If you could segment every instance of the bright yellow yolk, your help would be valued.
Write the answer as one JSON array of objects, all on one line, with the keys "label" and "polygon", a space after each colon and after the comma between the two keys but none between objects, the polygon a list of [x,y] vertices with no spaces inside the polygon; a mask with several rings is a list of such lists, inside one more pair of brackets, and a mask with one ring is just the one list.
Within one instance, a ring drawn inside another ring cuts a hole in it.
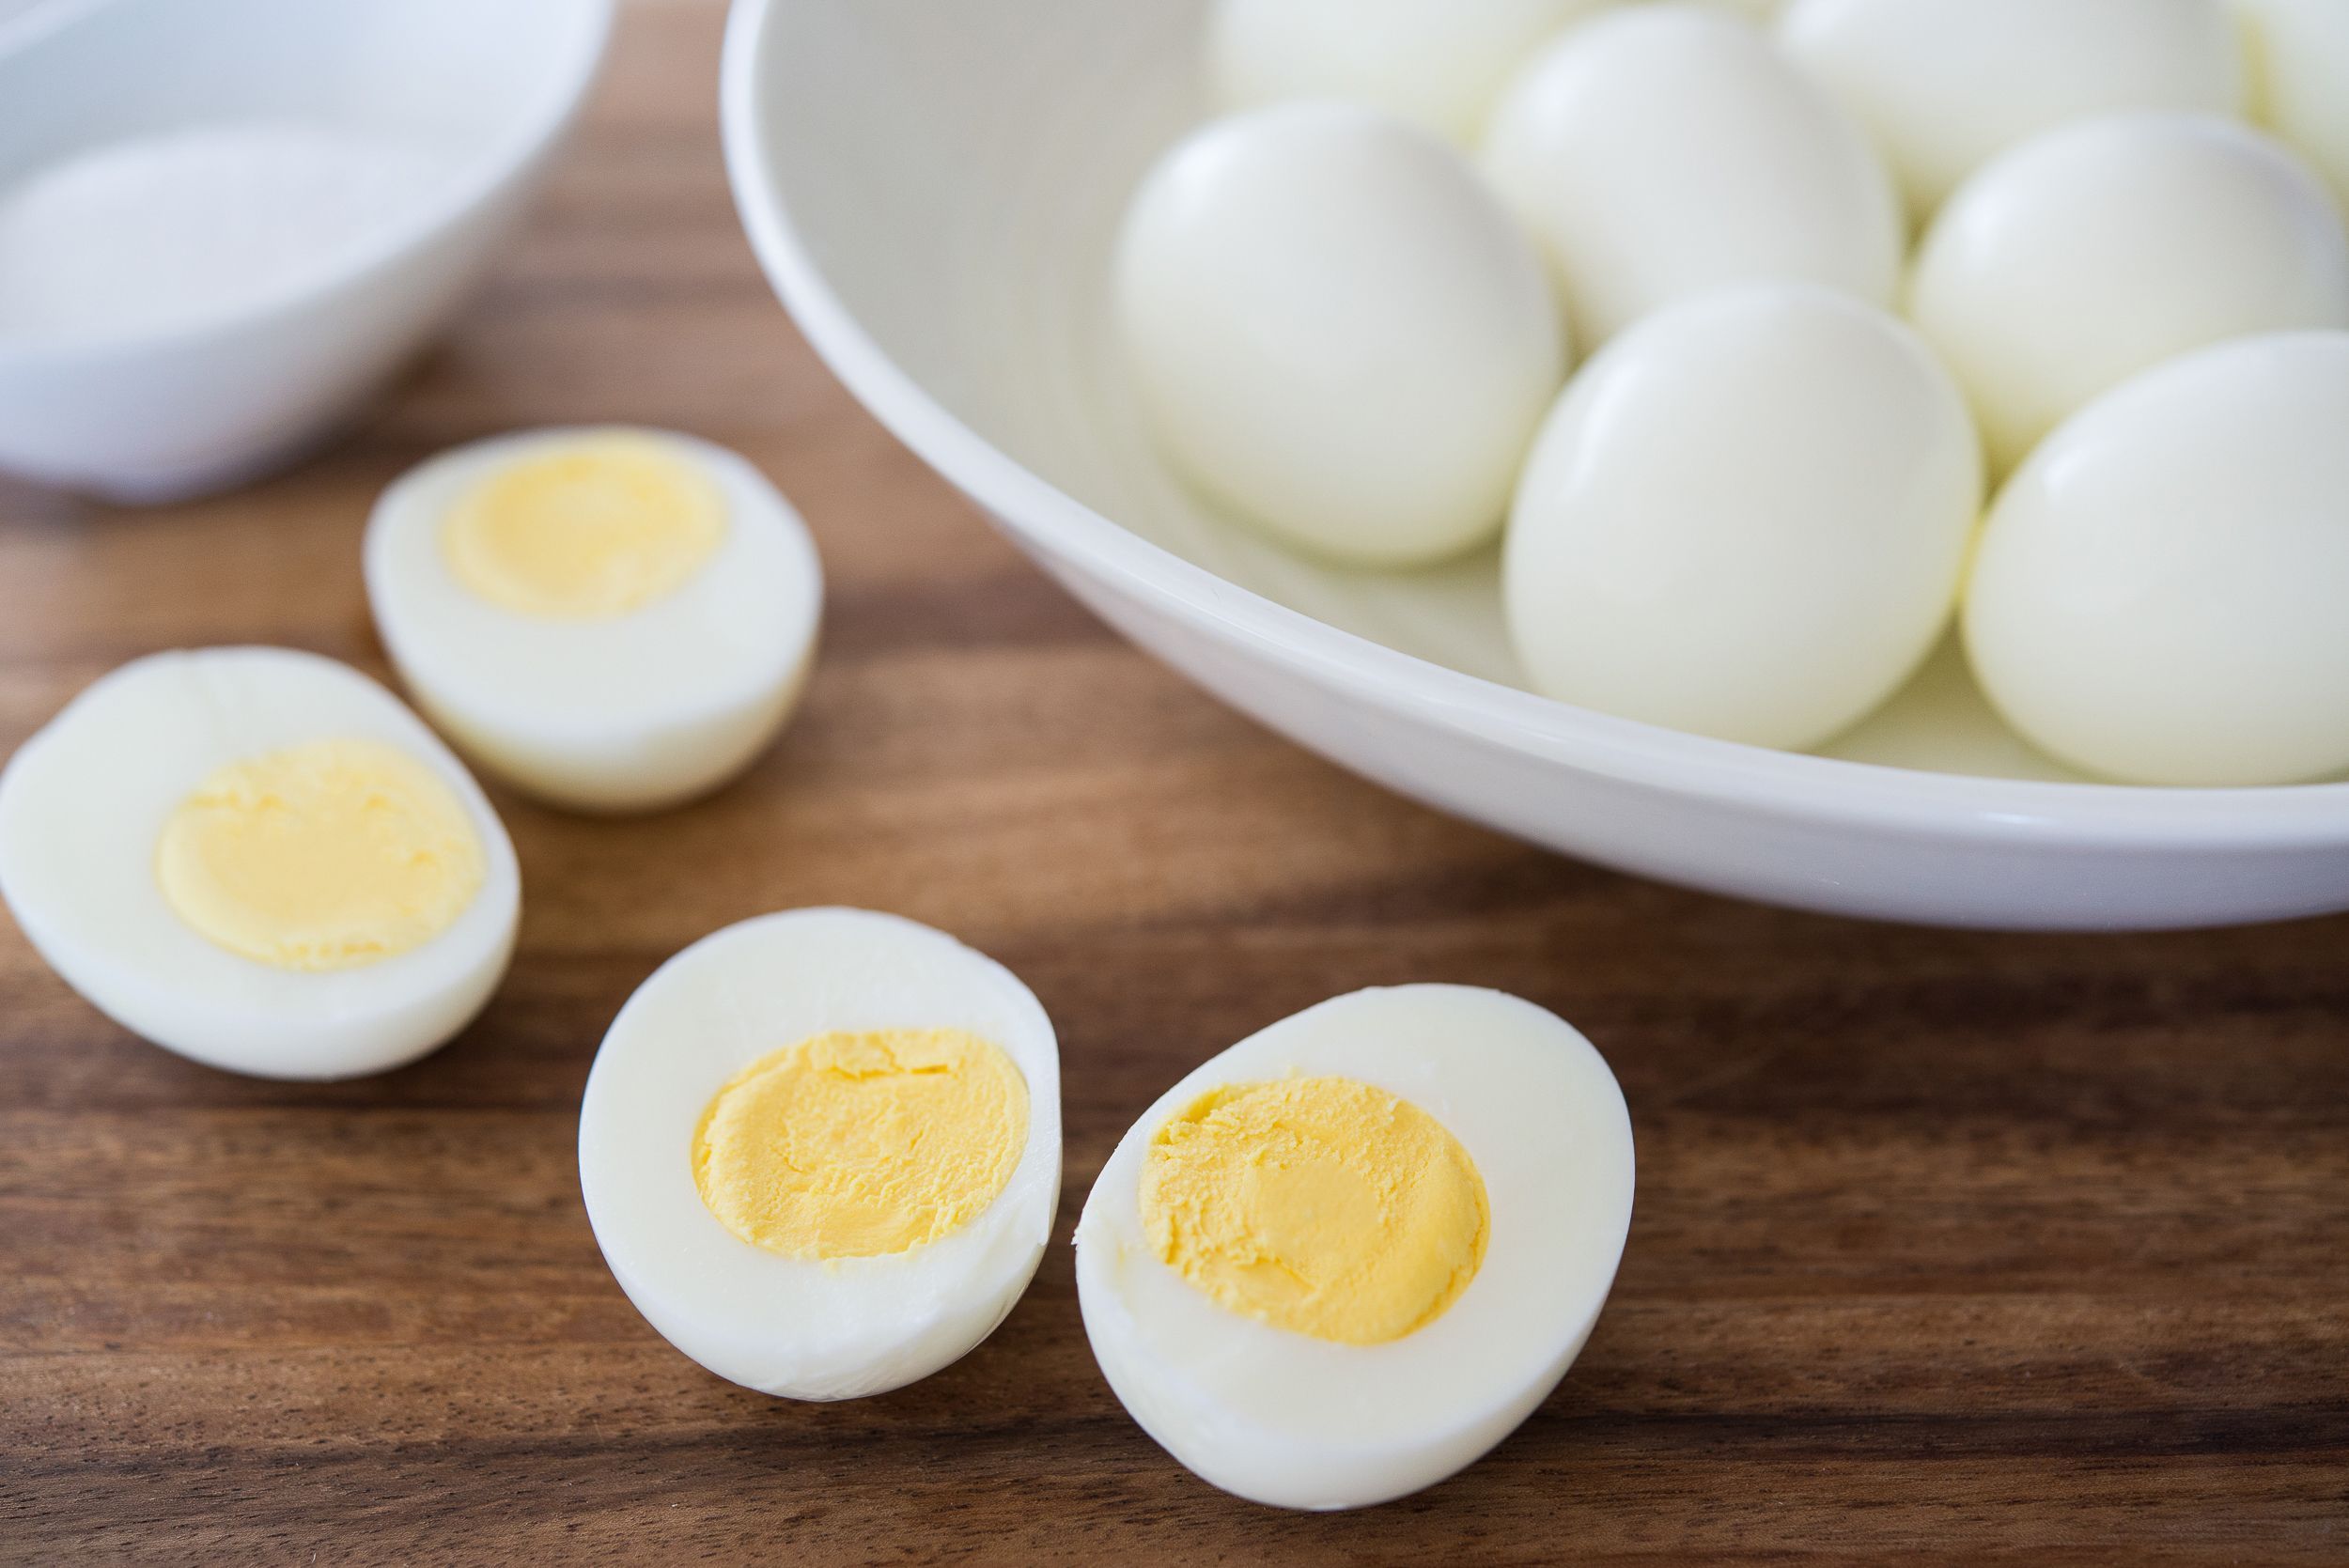
[{"label": "bright yellow yolk", "polygon": [[459,497],[443,520],[443,549],[457,582],[474,595],[511,612],[540,618],[586,619],[624,614],[674,592],[706,565],[723,540],[727,524],[725,500],[710,479],[651,440],[614,433],[567,442],[500,468]]},{"label": "bright yellow yolk", "polygon": [[1282,1328],[1351,1345],[1398,1340],[1438,1318],[1464,1290],[1482,1263],[1490,1216],[1483,1179],[1462,1145],[1435,1118],[1390,1093],[1351,1079],[1327,1076],[1231,1086],[1211,1091],[1159,1127],[1147,1152],[1139,1197],[1145,1232],[1159,1257],[1221,1306]]},{"label": "bright yellow yolk", "polygon": [[373,740],[324,738],[229,764],[205,780],[173,813],[157,842],[156,876],[166,903],[194,931],[233,953],[282,969],[319,971],[363,965],[416,948],[446,930],[471,903],[484,881],[484,860],[479,838],[461,802],[427,767],[395,747]]},{"label": "bright yellow yolk", "polygon": [[738,1075],[712,1099],[694,1136],[691,1158],[696,1186],[708,1210],[733,1234],[754,1246],[793,1258],[829,1260],[898,1253],[937,1241],[983,1213],[1009,1180],[1027,1141],[1028,1098],[1024,1079],[1003,1048],[956,1029],[823,1033],[773,1052]]}]

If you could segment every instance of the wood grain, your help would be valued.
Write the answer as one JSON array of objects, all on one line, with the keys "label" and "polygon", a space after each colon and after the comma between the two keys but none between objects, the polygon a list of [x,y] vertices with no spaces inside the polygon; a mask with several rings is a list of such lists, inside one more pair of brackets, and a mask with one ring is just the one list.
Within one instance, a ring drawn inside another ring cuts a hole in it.
[{"label": "wood grain", "polygon": [[[653,821],[583,821],[502,797],[528,887],[521,955],[488,1014],[443,1054],[389,1078],[320,1089],[242,1080],[187,1064],[106,1025],[0,927],[0,1556],[11,1560],[1415,1561],[2343,1562],[2349,1548],[2349,922],[2197,935],[2052,939],[1947,934],[1809,919],[1638,883],[1532,852],[1382,796],[1228,713],[1115,640],[1035,574],[848,401],[800,344],[756,274],[727,203],[711,123],[718,9],[674,0],[631,7],[597,108],[528,233],[443,348],[333,453],[245,494],[131,514],[21,489],[0,489],[0,746],[12,746],[105,667],[167,644],[268,640],[382,666],[363,606],[355,543],[372,495],[439,445],[514,426],[591,418],[669,424],[741,447],[799,499],[821,540],[832,585],[826,658],[787,741],[719,799]],[[1641,1156],[1639,1212],[1615,1299],[1572,1376],[1520,1433],[1464,1476],[1404,1503],[1349,1517],[1284,1516],[1193,1481],[1125,1419],[1084,1347],[1065,1239],[1092,1175],[1130,1117],[1193,1062],[1261,1024],[1337,990],[1417,977],[1504,986],[1572,1017],[1613,1061],[1632,1104]],[[890,908],[955,930],[1014,966],[1054,1013],[1066,1048],[1068,1183],[1058,1234],[1036,1285],[997,1335],[959,1365],[895,1395],[829,1408],[761,1400],[700,1374],[637,1319],[600,1264],[577,1200],[573,1119],[593,1047],[620,1001],[667,953],[757,910],[826,900]]]}]

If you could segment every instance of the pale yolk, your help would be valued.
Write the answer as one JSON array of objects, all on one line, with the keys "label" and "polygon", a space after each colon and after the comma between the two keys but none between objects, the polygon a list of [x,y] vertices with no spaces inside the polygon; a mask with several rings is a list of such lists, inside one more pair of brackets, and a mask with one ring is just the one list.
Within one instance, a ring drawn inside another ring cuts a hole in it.
[{"label": "pale yolk", "polygon": [[1025,1080],[1002,1048],[956,1029],[828,1032],[780,1049],[757,1061],[724,1086],[707,1109],[693,1140],[692,1160],[696,1188],[710,1212],[740,1240],[800,1260],[832,1260],[905,1252],[950,1234],[984,1211],[1007,1183],[1026,1143],[1028,1103]]},{"label": "pale yolk", "polygon": [[1436,1320],[1465,1289],[1482,1264],[1490,1215],[1482,1176],[1458,1141],[1428,1113],[1387,1092],[1351,1079],[1325,1076],[1214,1089],[1159,1127],[1147,1152],[1139,1197],[1145,1233],[1159,1258],[1223,1307],[1281,1328],[1350,1345],[1396,1340]]},{"label": "pale yolk", "polygon": [[724,539],[728,520],[724,497],[706,475],[648,439],[614,433],[569,442],[506,464],[460,494],[443,520],[443,550],[455,579],[471,593],[507,611],[542,619],[596,619],[627,613],[675,592],[707,564]]},{"label": "pale yolk", "polygon": [[244,957],[291,970],[324,970],[366,964],[420,947],[448,928],[471,903],[484,882],[484,859],[479,837],[462,804],[443,783],[416,759],[382,741],[343,738],[306,742],[228,765],[207,778],[171,815],[156,845],[156,877],[168,907],[201,936]]}]

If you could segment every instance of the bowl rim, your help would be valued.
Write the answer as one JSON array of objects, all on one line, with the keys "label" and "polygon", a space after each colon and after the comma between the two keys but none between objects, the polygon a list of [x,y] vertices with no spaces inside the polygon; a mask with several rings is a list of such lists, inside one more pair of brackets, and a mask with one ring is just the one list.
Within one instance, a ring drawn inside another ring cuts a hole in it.
[{"label": "bowl rim", "polygon": [[906,447],[1000,521],[1018,540],[1079,567],[1178,622],[1202,626],[1299,675],[1361,702],[1485,743],[1631,785],[1799,820],[2001,844],[2085,844],[2240,849],[2349,843],[2349,782],[2217,788],[2011,779],[1945,773],[1762,748],[1610,716],[1448,668],[1322,622],[1229,582],[1136,535],[1059,489],[972,430],[894,362],[848,307],[806,243],[768,152],[768,99],[761,89],[773,21],[790,0],[731,0],[720,69],[720,129],[730,186],[752,247],[771,286],[814,350],[858,401]]},{"label": "bowl rim", "polygon": [[[62,337],[0,337],[0,375],[131,364],[159,353],[184,352],[238,337],[386,277],[432,241],[502,201],[559,144],[579,116],[600,76],[615,26],[619,0],[569,0],[583,14],[583,26],[560,75],[550,77],[543,103],[509,132],[459,158],[439,188],[404,221],[386,229],[327,269],[292,287],[210,314],[154,329]],[[117,0],[54,0],[0,26],[0,64],[104,16]]]}]

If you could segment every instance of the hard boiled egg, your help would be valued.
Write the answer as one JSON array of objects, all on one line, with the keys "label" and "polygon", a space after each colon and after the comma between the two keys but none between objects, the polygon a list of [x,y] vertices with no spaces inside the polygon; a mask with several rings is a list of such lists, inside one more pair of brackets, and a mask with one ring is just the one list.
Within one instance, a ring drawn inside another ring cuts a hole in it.
[{"label": "hard boiled egg", "polygon": [[1995,469],[2008,470],[2061,420],[2098,393],[2163,360],[2233,335],[2308,327],[2349,326],[2349,235],[2326,186],[2290,151],[2240,122],[2213,116],[2155,112],[2086,119],[2018,145],[1970,176],[1938,214],[1920,253],[1911,284],[1910,317],[1968,391]]},{"label": "hard boiled egg", "polygon": [[1460,145],[1472,144],[1504,82],[1529,51],[1548,35],[1613,0],[1219,0],[1209,17],[1206,43],[1209,76],[1217,97],[1226,109],[1249,108],[1289,99],[1337,99],[1385,110]]},{"label": "hard boiled egg", "polygon": [[1757,285],[1707,295],[1650,318],[1609,346],[1570,385],[1539,436],[1518,490],[1503,556],[1504,603],[1514,642],[1535,688],[1568,702],[1682,730],[1768,746],[1801,749],[1824,741],[1879,704],[1915,670],[1947,622],[1983,490],[1979,447],[1960,392],[1912,331],[1884,313],[1832,291],[1798,285]]},{"label": "hard boiled egg", "polygon": [[755,468],[732,452],[686,436],[635,428],[539,430],[481,442],[441,455],[400,478],[377,503],[364,552],[369,600],[388,651],[418,705],[484,768],[555,804],[594,811],[652,810],[701,795],[739,773],[769,742],[793,708],[813,659],[822,582],[815,548],[796,512]]},{"label": "hard boiled egg", "polygon": [[285,649],[232,646],[141,658],[97,681],[21,747],[0,777],[0,891],[34,948],[87,1001],[129,1030],[202,1063],[273,1079],[329,1079],[381,1071],[418,1058],[446,1040],[476,1014],[504,972],[515,939],[520,895],[515,856],[500,821],[462,766],[420,722],[374,681],[330,659]]},{"label": "hard boiled egg", "polygon": [[879,1393],[929,1374],[971,1350],[1006,1315],[1035,1270],[1057,1206],[1061,1159],[1058,1056],[1052,1027],[1036,1000],[1006,969],[938,931],[894,916],[839,908],[770,914],[729,926],[684,949],[647,979],[617,1016],[596,1056],[582,1108],[578,1153],[587,1214],[607,1263],[633,1304],[671,1344],[718,1375],[770,1394],[824,1401]]},{"label": "hard boiled egg", "polygon": [[2234,8],[2247,31],[2251,54],[2254,108],[2260,119],[2324,171],[2342,204],[2349,205],[2349,7],[2337,0],[2233,0]]},{"label": "hard boiled egg", "polygon": [[1564,374],[1566,349],[1538,254],[1457,154],[1426,133],[1369,110],[1337,103],[1295,103],[1216,121],[1175,146],[1148,175],[1128,211],[1116,262],[1115,308],[1143,411],[1166,455],[1207,496],[1294,544],[1340,561],[1387,566],[1424,562],[1463,551],[1496,531],[1528,439]]},{"label": "hard boiled egg", "polygon": [[1517,78],[1492,116],[1483,158],[1487,172],[1555,260],[1574,340],[1591,349],[1651,311],[1721,285],[1759,279],[1807,280],[1889,304],[1898,277],[1904,241],[1897,204],[1882,163],[1843,112],[1785,62],[1756,27],[1728,12],[1687,5],[1658,5],[1606,13],[1558,39]]},{"label": "hard boiled egg", "polygon": [[2349,770],[2349,332],[2317,332],[2239,339],[2162,365],[2103,395],[2058,428],[2002,489],[1982,538],[1967,594],[1964,630],[1974,671],[1994,705],[2026,737],[2075,766],[2128,782],[2196,785],[2285,784]]},{"label": "hard boiled egg", "polygon": [[1435,1483],[1474,1460],[1515,1428],[1558,1383],[1594,1327],[1625,1246],[1634,1187],[1633,1140],[1622,1095],[1603,1060],[1576,1030],[1544,1009],[1498,991],[1421,984],[1343,995],[1272,1025],[1212,1058],[1163,1094],[1122,1139],[1097,1179],[1077,1229],[1077,1279],[1085,1330],[1109,1384],[1137,1421],[1178,1460],[1211,1483],[1252,1500],[1303,1510],[1377,1504]]},{"label": "hard boiled egg", "polygon": [[1779,39],[1790,54],[1858,115],[1888,156],[1916,216],[1924,217],[1971,171],[2009,146],[2072,118],[2135,108],[2238,112],[2245,95],[2242,47],[2223,0],[1792,0],[1780,20]]}]

